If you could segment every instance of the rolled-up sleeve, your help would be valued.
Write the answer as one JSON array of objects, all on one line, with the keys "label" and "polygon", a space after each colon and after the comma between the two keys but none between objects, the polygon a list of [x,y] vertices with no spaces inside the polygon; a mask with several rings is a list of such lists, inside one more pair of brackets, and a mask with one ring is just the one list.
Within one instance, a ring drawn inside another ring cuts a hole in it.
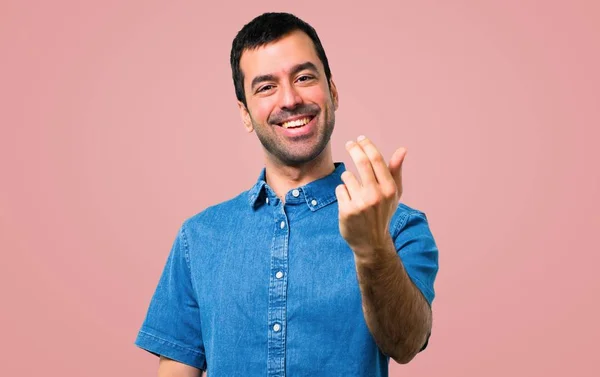
[{"label": "rolled-up sleeve", "polygon": [[163,356],[206,371],[206,363],[200,321],[200,315],[198,301],[193,285],[190,268],[188,244],[185,229],[185,223],[181,225],[170,252],[156,289],[151,299],[147,313],[135,341],[135,345],[157,356]]}]

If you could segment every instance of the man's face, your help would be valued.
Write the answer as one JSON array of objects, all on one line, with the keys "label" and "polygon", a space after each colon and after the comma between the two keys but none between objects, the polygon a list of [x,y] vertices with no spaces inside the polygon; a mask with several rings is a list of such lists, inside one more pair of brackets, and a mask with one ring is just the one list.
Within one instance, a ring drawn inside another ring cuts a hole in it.
[{"label": "man's face", "polygon": [[302,31],[295,31],[276,41],[254,50],[244,50],[240,60],[240,67],[244,75],[244,87],[247,104],[247,109],[239,102],[242,118],[248,131],[255,130],[259,139],[266,151],[280,163],[293,166],[313,160],[327,147],[334,128],[336,110],[338,106],[337,90],[332,80],[330,90],[322,63],[318,57],[311,39]]}]

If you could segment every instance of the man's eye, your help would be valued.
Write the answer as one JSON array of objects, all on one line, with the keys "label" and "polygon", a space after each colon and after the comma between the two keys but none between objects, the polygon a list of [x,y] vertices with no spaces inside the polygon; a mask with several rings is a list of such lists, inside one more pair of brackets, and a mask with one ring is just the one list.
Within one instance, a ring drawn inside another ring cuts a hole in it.
[{"label": "man's eye", "polygon": [[261,87],[256,91],[258,92],[262,92],[270,89],[274,86],[270,85],[266,85],[262,87]]},{"label": "man's eye", "polygon": [[311,76],[303,75],[298,78],[298,81],[303,82],[305,82],[312,79],[312,77]]}]

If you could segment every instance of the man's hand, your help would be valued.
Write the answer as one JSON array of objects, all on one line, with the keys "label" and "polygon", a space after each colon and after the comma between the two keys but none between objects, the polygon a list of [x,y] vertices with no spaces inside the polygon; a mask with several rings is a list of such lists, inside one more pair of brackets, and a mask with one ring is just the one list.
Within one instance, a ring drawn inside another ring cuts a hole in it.
[{"label": "man's hand", "polygon": [[391,236],[388,229],[390,220],[396,209],[402,193],[401,169],[406,153],[406,148],[400,148],[395,151],[388,165],[373,143],[362,135],[356,142],[350,141],[345,145],[355,164],[360,176],[360,181],[351,171],[345,171],[341,177],[344,183],[336,187],[336,194],[339,204],[339,224],[341,234],[354,252],[357,258],[367,260],[371,259],[373,250],[379,250],[389,245]]}]

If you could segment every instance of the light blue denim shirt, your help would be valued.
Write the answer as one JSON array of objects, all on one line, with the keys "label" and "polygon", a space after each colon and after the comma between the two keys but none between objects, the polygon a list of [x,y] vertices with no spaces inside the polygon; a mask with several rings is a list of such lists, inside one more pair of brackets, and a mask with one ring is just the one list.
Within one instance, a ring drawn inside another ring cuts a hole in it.
[{"label": "light blue denim shirt", "polygon": [[[290,191],[286,194],[284,205],[265,181],[264,167],[255,186],[232,199],[210,207],[184,221],[179,229],[135,344],[143,349],[207,371],[209,377],[266,376],[310,377],[323,376],[387,376],[389,358],[378,349],[364,319],[353,253],[340,234],[335,187],[342,182],[340,175],[345,169],[344,163],[336,163],[332,174]],[[430,304],[434,298],[434,282],[438,269],[438,251],[425,214],[400,203],[390,223],[390,232],[407,273]]]}]

